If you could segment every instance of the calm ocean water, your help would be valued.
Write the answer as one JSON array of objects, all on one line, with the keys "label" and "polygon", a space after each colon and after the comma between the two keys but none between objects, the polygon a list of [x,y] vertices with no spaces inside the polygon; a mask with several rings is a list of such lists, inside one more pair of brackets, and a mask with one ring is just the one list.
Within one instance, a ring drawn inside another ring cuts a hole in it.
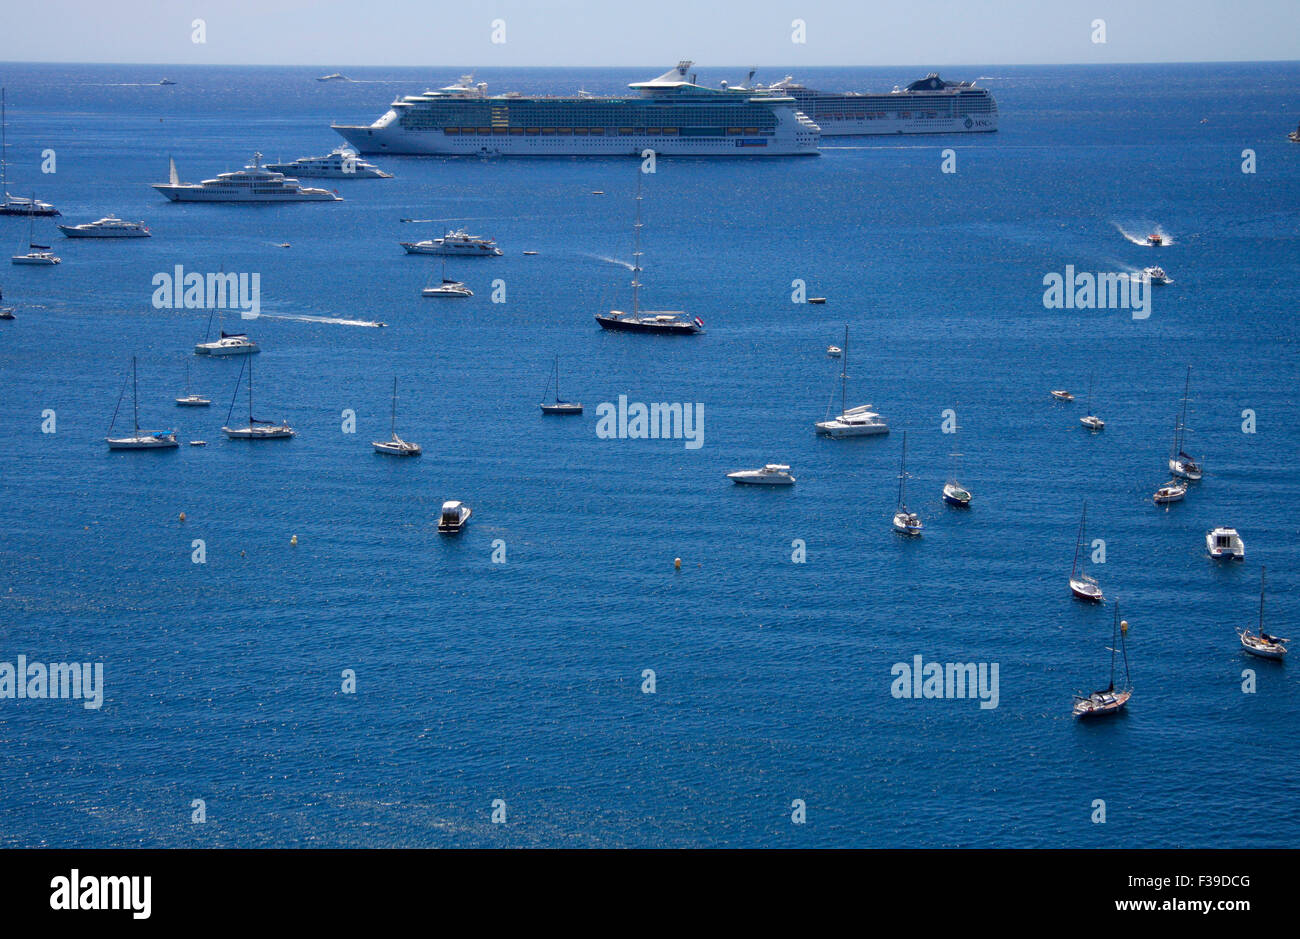
[{"label": "calm ocean water", "polygon": [[[0,701],[0,846],[1296,846],[1297,668],[1244,657],[1233,630],[1256,617],[1260,567],[1268,565],[1270,631],[1294,635],[1299,604],[1295,405],[1300,148],[1284,138],[1300,119],[1300,65],[947,68],[995,90],[1003,128],[996,136],[838,140],[818,158],[759,161],[664,160],[645,186],[645,303],[702,316],[707,333],[680,341],[601,333],[591,315],[627,301],[635,166],[630,161],[374,159],[396,179],[338,182],[342,204],[239,207],[170,204],[152,190],[173,156],[187,181],[242,166],[254,150],[286,160],[331,149],[330,120],[372,121],[395,95],[447,83],[463,70],[345,69],[357,83],[315,83],[324,69],[7,65],[11,192],[52,200],[72,223],[114,213],[152,226],[147,242],[68,241],[38,221],[65,261],[59,268],[0,268],[0,282],[19,319],[0,325],[0,467],[4,477],[0,660],[104,662],[105,703],[97,712],[70,701]],[[259,417],[289,419],[297,439],[250,446],[220,436],[240,364],[191,356],[208,314],[153,309],[151,277],[174,268],[260,273],[264,317],[253,323]],[[1133,270],[1158,261],[1173,277],[1145,321],[1121,311],[1044,310],[1045,272]],[[628,399],[703,403],[705,443],[596,439],[596,404]],[[498,239],[505,257],[449,264],[477,295],[456,303],[420,299],[433,267],[396,244],[440,229],[447,219]],[[892,664],[925,661],[999,663],[1000,703],[892,698]],[[873,402],[895,429],[887,438],[835,442],[814,437],[840,366],[824,354],[851,327],[850,403]],[[1071,692],[1105,686],[1114,596],[1128,621],[1134,696],[1125,716],[1089,726],[1070,718]],[[107,453],[103,440],[132,354],[139,358],[142,423],[210,443],[169,453]],[[1207,457],[1207,478],[1169,512],[1153,508],[1187,364],[1193,367],[1192,450]],[[662,68],[481,71],[493,90],[613,92]],[[1078,605],[1066,589],[1081,501],[1089,500],[1090,536],[1106,540],[1105,608]],[[888,90],[928,68],[802,69],[812,86]],[[908,542],[890,532],[902,431],[908,431],[911,504],[928,523],[924,539]],[[382,459],[368,445],[387,435],[392,376],[400,379],[399,431],[425,446],[421,460]],[[555,354],[566,394],[587,404],[582,420],[542,420],[536,408]],[[800,480],[792,492],[734,488],[725,472],[787,461]],[[944,508],[938,493],[958,447],[975,505],[965,514]],[[1211,563],[1202,536],[1218,523],[1241,529],[1246,562]],[[438,505],[461,497],[476,514],[459,540],[435,534]],[[1090,437],[1077,423],[1092,374],[1105,433]],[[187,362],[210,410],[178,410]],[[27,220],[0,221],[9,254],[24,249]],[[1174,239],[1158,252],[1127,240],[1157,225]],[[827,305],[791,304],[795,277]],[[701,81],[740,80],[744,71],[701,70]],[[956,149],[958,173],[941,174],[941,148]],[[56,150],[57,173],[38,172],[42,149]],[[1058,386],[1080,395],[1073,407],[1051,403]],[[961,426],[955,441],[940,428],[949,407]],[[356,670],[357,693],[341,694],[342,670]],[[506,800],[507,824],[490,822],[493,800]],[[807,824],[790,823],[793,800],[806,801]],[[207,823],[190,823],[194,799],[206,800]],[[192,540],[205,540],[207,564],[191,563]],[[494,278],[506,282],[507,303],[489,301]],[[1257,173],[1240,172],[1245,148],[1257,152]],[[323,320],[384,320],[371,330]]]}]

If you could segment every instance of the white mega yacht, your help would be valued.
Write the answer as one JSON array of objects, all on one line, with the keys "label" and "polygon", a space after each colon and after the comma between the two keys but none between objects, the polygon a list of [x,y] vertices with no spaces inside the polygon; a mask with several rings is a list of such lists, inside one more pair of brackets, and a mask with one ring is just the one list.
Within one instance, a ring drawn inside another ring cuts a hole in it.
[{"label": "white mega yacht", "polygon": [[112,214],[96,221],[77,225],[58,225],[59,230],[68,238],[144,238],[151,237],[151,232],[143,222],[133,222],[120,219]]},{"label": "white mega yacht", "polygon": [[261,203],[328,201],[341,201],[340,197],[328,190],[302,187],[297,180],[262,166],[260,152],[253,155],[253,163],[238,171],[224,173],[196,184],[180,183],[174,160],[170,161],[169,182],[152,186],[170,200],[184,202]]},{"label": "white mega yacht", "polygon": [[283,173],[296,178],[314,177],[319,178],[357,179],[370,178],[392,178],[392,174],[382,171],[372,164],[359,158],[358,154],[345,146],[341,146],[322,157],[304,157],[288,163],[272,163],[265,166],[268,170]]}]

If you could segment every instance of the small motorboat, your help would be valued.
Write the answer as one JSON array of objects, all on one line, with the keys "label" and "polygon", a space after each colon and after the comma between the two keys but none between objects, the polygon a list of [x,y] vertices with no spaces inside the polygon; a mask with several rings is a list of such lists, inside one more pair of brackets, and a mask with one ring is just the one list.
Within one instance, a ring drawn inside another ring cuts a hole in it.
[{"label": "small motorboat", "polygon": [[783,464],[767,464],[760,469],[735,471],[727,474],[727,478],[737,484],[756,485],[774,485],[787,486],[795,484],[796,479],[790,472],[790,466]]},{"label": "small motorboat", "polygon": [[1187,485],[1171,480],[1156,491],[1153,496],[1153,502],[1157,505],[1167,504],[1182,501],[1187,493]]},{"label": "small motorboat", "polygon": [[193,440],[189,441],[189,446],[194,447],[199,447],[206,446],[206,441],[201,439],[197,440]]},{"label": "small motorboat", "polygon": [[1300,143],[1300,125],[1298,125],[1297,130],[1293,131],[1288,134],[1288,139],[1292,142]]},{"label": "small motorboat", "polygon": [[14,312],[14,308],[0,308],[0,320],[12,320],[16,319]]},{"label": "small motorboat", "polygon": [[840,358],[842,355],[842,348],[832,345],[827,348],[827,356],[831,358]]},{"label": "small motorboat", "polygon": [[186,396],[178,397],[175,401],[178,406],[189,407],[209,407],[212,401],[197,394],[187,394]]},{"label": "small motorboat", "polygon": [[1207,532],[1205,540],[1208,551],[1212,559],[1222,559],[1243,560],[1245,555],[1244,543],[1236,529],[1222,526]]},{"label": "small motorboat", "polygon": [[824,297],[811,297],[807,299],[807,303],[820,305],[826,303],[827,299]]},{"label": "small motorboat", "polygon": [[1052,390],[1050,393],[1052,397],[1058,401],[1069,402],[1074,400],[1073,394],[1065,390]]},{"label": "small motorboat", "polygon": [[1288,639],[1270,635],[1264,630],[1263,621],[1265,590],[1265,569],[1261,568],[1261,587],[1258,631],[1252,634],[1248,628],[1237,630],[1243,648],[1250,654],[1269,659],[1280,660],[1286,656]]},{"label": "small motorboat", "polygon": [[535,250],[526,250],[521,253],[526,256],[534,256],[539,254],[539,252]]},{"label": "small motorboat", "polygon": [[1167,285],[1172,283],[1172,279],[1167,274],[1162,267],[1155,266],[1143,268],[1143,275],[1152,285]]},{"label": "small motorboat", "polygon": [[450,534],[457,534],[461,532],[467,523],[472,513],[471,509],[459,501],[447,501],[443,503],[437,530],[441,533]]},{"label": "small motorboat", "polygon": [[1157,231],[1148,235],[1146,240],[1149,246],[1162,246],[1165,244],[1163,234]]}]

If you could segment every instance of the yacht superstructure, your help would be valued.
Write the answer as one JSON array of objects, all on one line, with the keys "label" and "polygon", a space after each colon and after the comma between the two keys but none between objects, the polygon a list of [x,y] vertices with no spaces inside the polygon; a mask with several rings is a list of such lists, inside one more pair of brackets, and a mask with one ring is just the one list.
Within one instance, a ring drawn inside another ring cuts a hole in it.
[{"label": "yacht superstructure", "polygon": [[262,153],[254,153],[253,162],[241,170],[219,174],[214,178],[195,184],[180,183],[174,160],[170,162],[169,183],[153,184],[154,188],[173,201],[190,202],[255,203],[272,203],[318,201],[341,201],[340,197],[325,189],[302,187],[297,180],[263,166],[261,162]]}]

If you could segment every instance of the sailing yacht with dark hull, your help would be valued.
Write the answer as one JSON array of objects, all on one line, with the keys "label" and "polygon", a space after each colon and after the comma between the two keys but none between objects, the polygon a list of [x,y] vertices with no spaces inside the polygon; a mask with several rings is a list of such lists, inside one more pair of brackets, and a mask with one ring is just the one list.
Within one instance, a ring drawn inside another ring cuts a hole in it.
[{"label": "sailing yacht with dark hull", "polygon": [[580,416],[583,412],[583,405],[578,402],[569,402],[561,398],[559,393],[558,370],[558,355],[555,360],[551,376],[544,393],[549,392],[553,385],[555,392],[554,399],[549,402],[543,402],[539,406],[543,415],[564,416]]},{"label": "sailing yacht with dark hull", "polygon": [[1076,541],[1076,549],[1069,583],[1070,591],[1074,597],[1085,602],[1100,603],[1104,600],[1103,592],[1098,583],[1086,570],[1087,554],[1084,544],[1086,532],[1086,502],[1084,502],[1080,524]]},{"label": "sailing yacht with dark hull", "polygon": [[[1072,711],[1074,717],[1083,719],[1118,713],[1126,706],[1132,695],[1132,689],[1127,658],[1125,637],[1128,629],[1128,623],[1119,619],[1118,601],[1115,605],[1112,646],[1108,647],[1111,654],[1111,675],[1109,684],[1106,689],[1095,691],[1088,695],[1076,695]],[[1125,682],[1123,687],[1117,688],[1115,684],[1115,657],[1117,650],[1113,647],[1118,637],[1125,667]]]},{"label": "sailing yacht with dark hull", "polygon": [[1186,452],[1187,414],[1190,386],[1190,366],[1188,366],[1184,395],[1182,399],[1180,413],[1176,421],[1174,439],[1168,463],[1169,470],[1174,476],[1193,481],[1197,481],[1203,478],[1203,465]]},{"label": "sailing yacht with dark hull", "polygon": [[668,335],[692,335],[703,331],[703,322],[698,318],[682,319],[688,315],[681,311],[641,311],[639,304],[639,276],[642,272],[641,263],[641,231],[642,173],[638,171],[634,241],[632,291],[632,309],[630,313],[612,309],[608,314],[595,314],[596,322],[605,330]]}]

